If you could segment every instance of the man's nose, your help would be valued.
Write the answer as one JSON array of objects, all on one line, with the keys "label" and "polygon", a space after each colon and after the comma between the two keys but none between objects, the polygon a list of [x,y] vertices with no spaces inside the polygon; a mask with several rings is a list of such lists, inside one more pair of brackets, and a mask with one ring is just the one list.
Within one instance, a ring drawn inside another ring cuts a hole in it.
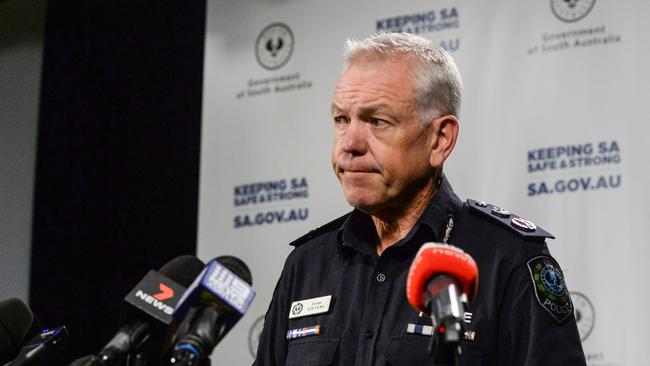
[{"label": "man's nose", "polygon": [[355,155],[362,155],[366,153],[367,149],[367,126],[361,121],[357,119],[352,119],[343,137],[342,146],[343,150],[348,153]]}]

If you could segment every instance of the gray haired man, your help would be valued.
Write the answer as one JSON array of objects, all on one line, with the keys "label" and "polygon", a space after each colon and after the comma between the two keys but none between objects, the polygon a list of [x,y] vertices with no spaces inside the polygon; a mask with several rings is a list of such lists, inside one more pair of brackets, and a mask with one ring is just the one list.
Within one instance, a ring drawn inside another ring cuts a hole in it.
[{"label": "gray haired man", "polygon": [[361,41],[347,41],[345,68],[337,84],[331,108],[334,129],[333,168],[353,211],[313,231],[291,243],[295,248],[287,259],[265,319],[255,365],[434,365],[427,348],[431,335],[431,320],[409,306],[405,296],[406,276],[414,256],[423,243],[447,241],[461,248],[476,260],[479,270],[479,288],[476,300],[465,313],[466,329],[459,365],[586,365],[573,313],[573,309],[559,264],[550,256],[544,240],[551,235],[531,222],[483,201],[460,201],[441,170],[457,141],[459,123],[457,118],[462,86],[458,69],[449,55],[430,41],[415,35],[396,33],[376,35]]}]

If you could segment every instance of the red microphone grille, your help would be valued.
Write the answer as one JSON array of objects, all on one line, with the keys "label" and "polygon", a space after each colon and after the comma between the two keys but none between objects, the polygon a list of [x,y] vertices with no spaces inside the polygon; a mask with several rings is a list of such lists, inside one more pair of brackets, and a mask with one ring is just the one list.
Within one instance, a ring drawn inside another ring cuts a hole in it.
[{"label": "red microphone grille", "polygon": [[478,269],[476,264],[472,257],[460,249],[451,245],[435,243],[425,243],[419,250],[412,263],[408,274],[406,290],[409,303],[417,310],[428,313],[424,306],[424,300],[423,295],[427,281],[432,277],[439,274],[446,274],[458,280],[462,287],[462,290],[467,296],[469,304],[473,302],[478,286]]}]

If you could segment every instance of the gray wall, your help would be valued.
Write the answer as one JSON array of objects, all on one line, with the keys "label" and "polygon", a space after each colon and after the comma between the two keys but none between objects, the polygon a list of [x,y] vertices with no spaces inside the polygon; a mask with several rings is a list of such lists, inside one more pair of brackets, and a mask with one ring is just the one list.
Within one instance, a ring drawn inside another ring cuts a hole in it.
[{"label": "gray wall", "polygon": [[27,302],[28,293],[33,195],[41,72],[46,6],[46,0],[0,0],[0,300],[9,297],[18,297]]}]

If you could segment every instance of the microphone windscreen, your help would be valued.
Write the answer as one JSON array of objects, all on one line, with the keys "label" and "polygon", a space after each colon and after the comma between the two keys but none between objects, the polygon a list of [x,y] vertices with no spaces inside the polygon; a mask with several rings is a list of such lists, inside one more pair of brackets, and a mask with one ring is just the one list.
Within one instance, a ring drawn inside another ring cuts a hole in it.
[{"label": "microphone windscreen", "polygon": [[411,305],[418,310],[428,314],[428,312],[424,305],[424,293],[427,282],[433,277],[437,275],[444,274],[452,277],[460,283],[462,290],[467,296],[469,304],[473,303],[474,298],[478,285],[478,268],[473,258],[459,248],[447,244],[429,243],[425,243],[418,251],[412,263],[408,274],[406,287],[408,300]]},{"label": "microphone windscreen", "polygon": [[3,362],[2,357],[3,354],[8,353],[12,348],[13,341],[9,333],[4,329],[0,329],[0,363]]},{"label": "microphone windscreen", "polygon": [[22,301],[16,298],[10,298],[5,300],[0,301],[0,354],[4,354],[7,352],[13,352],[18,347],[25,337],[33,322],[33,314],[27,305]]},{"label": "microphone windscreen", "polygon": [[33,338],[40,334],[43,330],[44,328],[41,322],[37,316],[35,315],[37,314],[32,314],[33,318],[32,323],[30,327],[26,333],[23,339],[23,341],[25,341]]},{"label": "microphone windscreen", "polygon": [[182,255],[171,260],[160,268],[159,273],[186,288],[190,286],[195,279],[201,272],[206,264],[196,257],[191,255]]},{"label": "microphone windscreen", "polygon": [[218,256],[215,260],[239,277],[239,278],[247,283],[252,286],[252,277],[249,269],[245,263],[237,257],[231,256]]}]

